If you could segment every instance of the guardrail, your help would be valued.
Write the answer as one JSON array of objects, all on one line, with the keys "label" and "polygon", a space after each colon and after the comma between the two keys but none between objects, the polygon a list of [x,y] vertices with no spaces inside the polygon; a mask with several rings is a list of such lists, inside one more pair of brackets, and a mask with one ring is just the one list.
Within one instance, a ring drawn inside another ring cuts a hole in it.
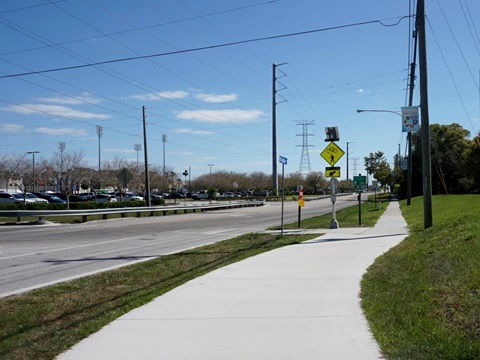
[{"label": "guardrail", "polygon": [[169,206],[134,207],[102,209],[72,210],[8,210],[0,211],[0,217],[15,218],[17,223],[21,223],[21,218],[31,217],[38,218],[38,222],[42,223],[45,217],[72,216],[81,216],[83,222],[88,222],[88,216],[102,215],[103,220],[108,219],[108,215],[119,214],[123,217],[127,217],[127,213],[136,213],[136,217],[141,217],[143,213],[149,213],[149,216],[155,216],[154,213],[160,213],[163,217],[169,212],[173,212],[173,214],[192,212],[202,212],[207,211],[246,207],[255,207],[264,205],[264,201],[249,201],[247,202],[240,202],[219,204],[197,205]]}]

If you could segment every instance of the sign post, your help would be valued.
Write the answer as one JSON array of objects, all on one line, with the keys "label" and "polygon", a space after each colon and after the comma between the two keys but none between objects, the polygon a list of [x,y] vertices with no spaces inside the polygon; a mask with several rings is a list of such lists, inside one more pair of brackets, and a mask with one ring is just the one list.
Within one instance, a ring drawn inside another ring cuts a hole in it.
[{"label": "sign post", "polygon": [[336,219],[336,210],[335,206],[336,198],[336,178],[340,177],[340,167],[333,167],[340,159],[345,153],[334,141],[339,141],[339,133],[337,127],[326,127],[325,129],[326,137],[325,141],[330,143],[326,147],[319,155],[330,165],[326,168],[325,175],[330,178],[331,199],[332,205],[332,219],[330,223],[330,229],[338,229],[339,227],[338,221]]},{"label": "sign post", "polygon": [[301,226],[301,209],[304,205],[303,192],[303,188],[302,186],[298,186],[299,199],[298,204],[298,228],[302,227]]},{"label": "sign post", "polygon": [[359,215],[359,225],[361,225],[361,195],[363,191],[364,190],[360,187],[366,185],[366,176],[361,176],[361,174],[358,175],[360,176],[354,176],[354,185],[357,186],[358,199],[359,205],[358,203]]},{"label": "sign post", "polygon": [[283,229],[284,211],[284,165],[286,165],[288,160],[288,159],[282,156],[279,156],[279,161],[282,165],[282,198],[281,217],[281,236],[283,236]]}]

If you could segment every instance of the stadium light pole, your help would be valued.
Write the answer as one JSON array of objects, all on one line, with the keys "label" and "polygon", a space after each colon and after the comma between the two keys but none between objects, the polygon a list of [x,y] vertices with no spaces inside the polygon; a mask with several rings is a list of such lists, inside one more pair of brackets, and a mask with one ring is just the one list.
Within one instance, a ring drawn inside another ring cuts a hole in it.
[{"label": "stadium light pole", "polygon": [[103,134],[103,127],[99,125],[96,125],[96,130],[98,138],[98,171],[102,170],[101,169],[101,138]]}]

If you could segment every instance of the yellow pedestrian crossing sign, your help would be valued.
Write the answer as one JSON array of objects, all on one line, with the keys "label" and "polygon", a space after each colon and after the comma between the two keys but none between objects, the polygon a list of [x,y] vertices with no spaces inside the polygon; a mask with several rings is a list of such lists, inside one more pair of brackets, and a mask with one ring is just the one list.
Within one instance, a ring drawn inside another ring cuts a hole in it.
[{"label": "yellow pedestrian crossing sign", "polygon": [[341,176],[340,173],[340,167],[326,167],[325,170],[325,175],[326,177],[337,178]]},{"label": "yellow pedestrian crossing sign", "polygon": [[323,159],[332,166],[336,164],[345,153],[344,152],[335,142],[330,142],[327,146],[320,154]]}]

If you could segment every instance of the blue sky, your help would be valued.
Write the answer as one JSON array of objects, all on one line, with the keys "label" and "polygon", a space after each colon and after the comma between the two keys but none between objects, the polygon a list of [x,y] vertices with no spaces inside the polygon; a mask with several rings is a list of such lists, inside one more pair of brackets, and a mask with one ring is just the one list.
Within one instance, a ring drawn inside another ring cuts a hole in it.
[{"label": "blue sky", "polygon": [[[2,43],[0,54],[0,154],[17,154],[38,150],[37,158],[51,158],[61,142],[65,142],[67,151],[84,149],[86,162],[95,169],[98,162],[97,125],[102,126],[101,160],[110,160],[119,155],[136,162],[135,144],[143,144],[142,106],[146,106],[149,163],[160,166],[163,162],[162,134],[167,134],[165,164],[180,173],[190,166],[193,177],[213,171],[222,170],[239,172],[272,171],[272,64],[288,63],[278,67],[277,126],[278,154],[288,158],[286,173],[299,171],[303,141],[303,123],[315,123],[306,127],[311,171],[324,171],[327,164],[319,155],[326,145],[323,127],[336,125],[341,133],[338,145],[346,151],[348,141],[350,152],[350,176],[363,172],[363,158],[371,152],[383,151],[390,162],[399,148],[404,156],[406,144],[399,116],[391,113],[357,113],[356,109],[380,109],[399,112],[407,103],[407,83],[412,21],[406,18],[415,5],[413,0],[366,0],[362,1],[284,0],[271,1],[167,0],[1,0],[0,5],[0,28]],[[476,0],[426,0],[430,123],[448,124],[456,121],[473,134],[480,130],[479,111],[480,27],[471,21],[480,18],[480,3]],[[140,59],[60,71],[9,77],[5,76],[133,57]],[[276,36],[272,39],[188,52],[182,51]],[[338,163],[346,178],[346,159],[345,155]],[[413,105],[419,104],[418,76]],[[277,36],[312,31],[303,35]]]}]

